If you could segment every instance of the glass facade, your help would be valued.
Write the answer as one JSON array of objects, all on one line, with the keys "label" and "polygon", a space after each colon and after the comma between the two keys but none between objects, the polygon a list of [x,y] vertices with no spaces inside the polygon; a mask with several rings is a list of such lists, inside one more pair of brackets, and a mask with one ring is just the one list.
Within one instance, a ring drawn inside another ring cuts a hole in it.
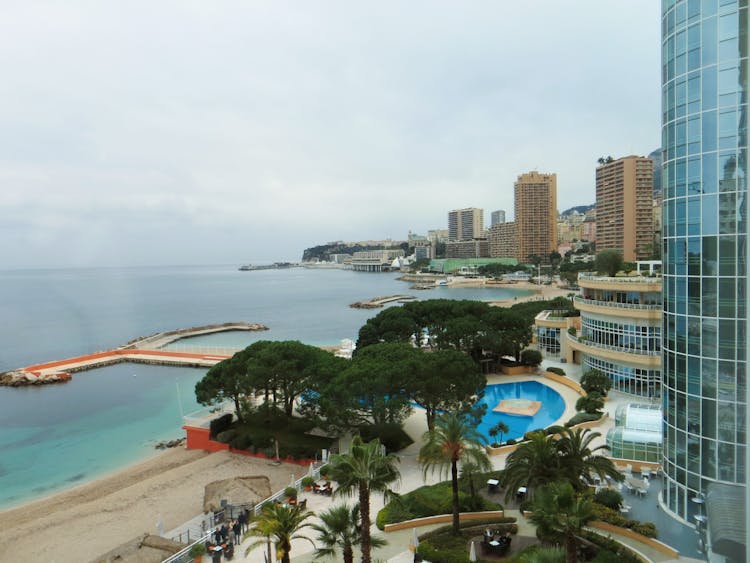
[{"label": "glass facade", "polygon": [[661,371],[657,369],[650,369],[584,354],[582,358],[583,373],[595,368],[605,374],[613,381],[612,389],[625,393],[651,398],[660,397]]},{"label": "glass facade", "polygon": [[692,522],[700,503],[691,501],[704,493],[711,482],[745,483],[746,437],[747,289],[747,172],[748,0],[662,0],[663,298],[663,330],[664,502],[673,514]]}]

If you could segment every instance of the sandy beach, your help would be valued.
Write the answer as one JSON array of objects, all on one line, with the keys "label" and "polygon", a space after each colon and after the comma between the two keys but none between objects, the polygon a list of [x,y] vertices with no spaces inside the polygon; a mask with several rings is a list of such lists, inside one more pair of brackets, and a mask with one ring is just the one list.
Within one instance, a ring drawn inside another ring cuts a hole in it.
[{"label": "sandy beach", "polygon": [[519,303],[538,300],[550,300],[559,297],[566,297],[571,293],[576,293],[574,290],[562,288],[556,285],[543,285],[533,284],[529,282],[517,282],[503,287],[516,289],[531,290],[535,292],[534,294],[510,299],[499,300],[490,302],[491,305],[496,306],[507,307]]},{"label": "sandy beach", "polygon": [[284,464],[274,467],[269,461],[224,452],[212,453],[177,448],[160,454],[153,458],[88,484],[81,485],[50,497],[0,513],[0,562],[4,562],[77,563],[90,561],[123,543],[147,532],[155,534],[157,520],[161,518],[165,530],[173,529],[202,512],[204,486],[210,482],[231,477],[264,475],[270,478],[272,490],[280,490],[289,483],[291,474],[298,478],[307,473],[303,466]]}]

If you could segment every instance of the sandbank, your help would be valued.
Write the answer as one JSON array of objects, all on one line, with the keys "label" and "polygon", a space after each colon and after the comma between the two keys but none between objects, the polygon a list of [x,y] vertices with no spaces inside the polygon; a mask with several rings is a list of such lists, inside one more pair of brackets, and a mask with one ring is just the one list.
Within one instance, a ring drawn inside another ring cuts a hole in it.
[{"label": "sandbank", "polygon": [[25,561],[35,562],[76,563],[90,561],[123,543],[147,532],[156,533],[157,520],[161,519],[165,530],[176,528],[202,512],[204,487],[208,482],[240,476],[267,475],[273,491],[280,490],[289,483],[292,473],[297,479],[306,473],[305,467],[288,464],[274,466],[267,460],[223,452],[212,453],[176,448],[98,480],[0,513],[0,562]]}]

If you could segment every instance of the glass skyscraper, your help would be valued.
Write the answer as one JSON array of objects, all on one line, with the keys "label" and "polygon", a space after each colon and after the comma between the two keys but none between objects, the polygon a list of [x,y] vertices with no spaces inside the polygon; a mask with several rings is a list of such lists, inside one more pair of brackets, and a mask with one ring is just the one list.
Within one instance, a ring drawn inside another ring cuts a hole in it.
[{"label": "glass skyscraper", "polygon": [[[706,516],[717,531],[721,523],[710,521],[712,505],[715,511],[733,498],[736,507],[746,508],[747,412],[747,256],[748,0],[662,0],[663,296],[663,313],[664,505],[677,516],[699,526]],[[720,534],[712,539],[718,552],[745,533],[746,523],[735,511],[734,519],[742,522],[730,540]]]}]

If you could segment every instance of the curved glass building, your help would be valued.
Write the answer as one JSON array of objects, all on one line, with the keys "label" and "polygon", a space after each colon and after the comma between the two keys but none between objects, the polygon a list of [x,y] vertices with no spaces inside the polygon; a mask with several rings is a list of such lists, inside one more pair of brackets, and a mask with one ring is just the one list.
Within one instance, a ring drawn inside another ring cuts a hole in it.
[{"label": "curved glass building", "polygon": [[747,430],[747,126],[748,82],[748,0],[662,0],[663,295],[663,325],[664,503],[670,511],[692,524],[711,523],[712,491],[717,504],[728,498],[741,499],[742,530],[727,532],[727,526],[714,521],[714,528],[725,535],[707,539],[718,554],[723,550],[729,560],[734,560],[737,553],[728,553],[745,534]]}]

